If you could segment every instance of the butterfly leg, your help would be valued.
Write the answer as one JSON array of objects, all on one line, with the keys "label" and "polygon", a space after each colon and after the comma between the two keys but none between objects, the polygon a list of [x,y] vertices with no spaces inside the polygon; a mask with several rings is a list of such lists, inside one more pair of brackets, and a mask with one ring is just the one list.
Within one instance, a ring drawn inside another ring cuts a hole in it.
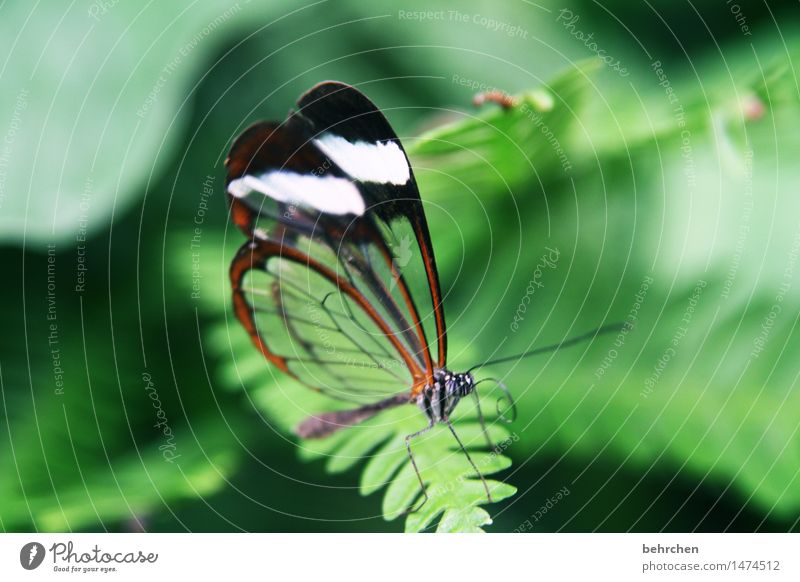
[{"label": "butterfly leg", "polygon": [[446,423],[452,434],[457,442],[474,470],[481,480],[485,489],[489,504],[493,502],[488,484],[482,474],[479,470],[458,436],[451,422],[447,419]]},{"label": "butterfly leg", "polygon": [[429,499],[426,489],[411,449],[410,441],[414,438],[418,437],[432,429],[436,423],[432,420],[431,420],[428,426],[420,430],[405,437],[405,443],[407,452],[420,485],[423,496],[422,502],[415,508],[409,511],[409,513],[414,513],[420,509]]}]

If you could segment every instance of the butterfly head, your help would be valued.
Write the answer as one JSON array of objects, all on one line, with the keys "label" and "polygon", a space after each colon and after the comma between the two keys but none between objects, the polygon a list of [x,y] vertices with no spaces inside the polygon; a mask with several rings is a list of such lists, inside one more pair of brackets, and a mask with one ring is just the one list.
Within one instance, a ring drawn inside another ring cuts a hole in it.
[{"label": "butterfly head", "polygon": [[434,373],[434,380],[432,384],[425,387],[417,398],[417,404],[432,422],[443,422],[448,420],[451,413],[460,400],[473,392],[475,388],[475,380],[469,372],[455,373],[445,369],[437,369]]}]

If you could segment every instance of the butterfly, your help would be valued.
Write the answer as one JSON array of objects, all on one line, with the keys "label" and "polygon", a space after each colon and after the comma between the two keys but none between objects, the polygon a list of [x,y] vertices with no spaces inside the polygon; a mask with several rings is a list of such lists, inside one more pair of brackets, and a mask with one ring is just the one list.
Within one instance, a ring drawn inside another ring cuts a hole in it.
[{"label": "butterfly", "polygon": [[[425,503],[428,497],[411,448],[411,441],[441,423],[447,426],[482,482],[491,502],[489,487],[452,426],[451,415],[462,398],[475,397],[481,425],[486,430],[472,371],[454,372],[447,367],[447,332],[441,287],[427,220],[414,174],[404,148],[384,114],[358,88],[339,82],[325,81],[304,92],[284,122],[258,122],[235,139],[226,162],[231,221],[248,237],[229,267],[235,314],[260,352],[273,365],[307,387],[353,405],[348,409],[311,415],[297,426],[294,433],[305,439],[322,438],[366,420],[389,408],[411,404],[420,408],[428,423],[404,438],[407,452],[418,479]],[[500,363],[580,341],[590,334],[567,342],[484,363]],[[503,383],[498,383],[504,394],[505,412],[515,413],[513,401]]]}]

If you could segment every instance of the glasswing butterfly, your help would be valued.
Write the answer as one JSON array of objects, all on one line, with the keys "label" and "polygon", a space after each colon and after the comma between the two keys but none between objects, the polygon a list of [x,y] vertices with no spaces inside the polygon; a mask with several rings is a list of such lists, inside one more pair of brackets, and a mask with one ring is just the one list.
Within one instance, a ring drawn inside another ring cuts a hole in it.
[{"label": "glasswing butterfly", "polygon": [[[447,369],[447,333],[441,290],[431,238],[416,181],[405,150],[383,113],[355,87],[331,81],[319,83],[303,94],[284,122],[257,122],[235,139],[227,159],[227,184],[232,222],[249,237],[233,259],[230,270],[235,314],[267,361],[309,388],[354,404],[353,408],[309,416],[294,429],[298,437],[321,438],[365,420],[389,408],[409,403],[421,408],[429,424],[404,439],[408,453],[426,502],[427,494],[411,450],[411,440],[443,422],[448,427],[484,485],[491,502],[489,487],[450,423],[450,415],[461,399],[473,395],[486,434],[472,371],[456,373]],[[551,346],[481,364],[503,362],[570,345],[605,329]],[[498,382],[512,411],[513,401],[502,383]]]}]

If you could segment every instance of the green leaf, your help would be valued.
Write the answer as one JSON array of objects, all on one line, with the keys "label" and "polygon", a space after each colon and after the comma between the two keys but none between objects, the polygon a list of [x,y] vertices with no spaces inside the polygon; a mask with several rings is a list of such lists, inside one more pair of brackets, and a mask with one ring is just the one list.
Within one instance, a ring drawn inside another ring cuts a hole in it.
[{"label": "green leaf", "polygon": [[543,87],[515,96],[516,104],[505,111],[494,105],[485,105],[480,112],[468,111],[461,114],[462,119],[430,131],[409,142],[408,150],[416,173],[420,175],[420,189],[424,194],[423,199],[442,203],[453,200],[467,189],[489,201],[528,188],[531,181],[538,180],[546,183],[568,175],[573,171],[571,158],[575,153],[572,149],[576,120],[575,114],[582,106],[591,87],[590,75],[599,69],[601,63],[597,59],[580,62]]},{"label": "green leaf", "polygon": [[[404,437],[423,428],[427,421],[421,411],[412,406],[403,406],[386,412],[361,424],[319,440],[300,440],[298,444],[300,457],[307,461],[322,460],[328,473],[342,473],[363,464],[359,488],[362,495],[369,495],[385,488],[383,510],[385,519],[391,520],[405,515],[411,506],[421,501],[419,482],[408,460]],[[309,414],[341,408],[342,403],[307,389],[273,369],[253,346],[244,330],[235,322],[222,321],[211,327],[206,334],[206,349],[222,360],[218,373],[221,384],[228,390],[246,389],[251,398],[275,426],[287,434]],[[407,515],[405,531],[420,531],[431,526],[443,512],[448,521],[439,531],[474,531],[492,522],[480,505],[487,503],[486,491],[450,433],[442,426],[411,442],[430,499],[417,512]],[[510,467],[510,460],[501,453],[519,438],[496,422],[488,426],[488,435],[499,448],[485,453],[487,445],[476,416],[473,400],[468,399],[459,404],[454,417],[455,427],[481,473],[486,477]],[[200,267],[204,284],[201,304],[216,307],[225,290],[212,282],[220,281],[220,254],[227,253],[221,240],[217,246],[208,242],[208,250]],[[487,478],[494,502],[500,501],[514,494],[516,488]],[[487,411],[494,410],[498,394],[482,393],[482,408]],[[181,256],[186,250],[176,252],[174,263],[176,268],[185,270],[192,263]]]},{"label": "green leaf", "polygon": [[[196,400],[176,401],[168,386],[166,370],[150,368],[154,388],[150,391],[137,368],[135,350],[120,350],[117,360],[97,316],[91,318],[99,325],[86,328],[82,338],[74,317],[60,311],[58,322],[58,342],[50,346],[40,339],[48,337],[37,321],[28,322],[28,331],[35,340],[26,347],[16,332],[22,327],[21,317],[11,316],[5,323],[7,332],[0,341],[1,364],[0,373],[0,429],[9,436],[0,449],[0,527],[7,531],[71,531],[95,527],[113,527],[164,512],[177,500],[209,495],[220,489],[239,461],[229,423],[246,430],[243,416],[232,413],[223,418],[200,410]],[[51,348],[57,348],[57,366],[64,385],[57,385]],[[23,365],[28,357],[41,364],[28,369]],[[125,329],[124,316],[116,320],[119,330]]]},{"label": "green leaf", "polygon": [[36,529],[44,531],[69,531],[90,527],[97,523],[110,525],[122,521],[147,520],[148,516],[168,510],[170,502],[183,498],[207,497],[217,492],[226,484],[226,476],[234,472],[239,459],[232,452],[225,425],[217,420],[197,420],[192,426],[176,426],[174,431],[185,436],[193,432],[196,440],[183,439],[178,441],[179,457],[169,463],[155,446],[114,459],[105,467],[101,461],[93,465],[84,461],[79,477],[68,482],[61,471],[53,475],[57,485],[55,494],[46,487],[30,487],[31,483],[27,482],[25,502],[3,508],[2,521],[8,528],[15,529],[30,519]]},{"label": "green leaf", "polygon": [[[137,520],[147,526],[150,517],[166,515],[177,502],[208,496],[220,490],[237,467],[241,453],[236,438],[244,438],[250,426],[238,408],[228,412],[225,399],[205,388],[205,377],[190,342],[174,342],[168,359],[150,328],[154,315],[165,311],[152,299],[135,310],[136,285],[113,285],[114,301],[108,295],[110,277],[99,262],[88,262],[93,278],[82,293],[72,293],[75,273],[74,249],[59,249],[53,244],[46,254],[12,248],[2,250],[3,263],[12,271],[26,264],[26,286],[7,285],[0,288],[0,301],[6,308],[0,344],[0,430],[6,437],[0,444],[0,529],[11,531],[70,531],[92,529],[127,529]],[[143,245],[141,279],[150,281],[161,272],[156,262],[145,259],[160,247]],[[128,263],[130,247],[125,245],[108,263]],[[31,292],[23,298],[22,289],[49,289],[48,293]],[[192,391],[177,390],[183,379]]]},{"label": "green leaf", "polygon": [[3,67],[0,100],[0,133],[5,139],[0,221],[0,238],[19,239],[24,233],[28,241],[61,240],[103,228],[115,212],[119,213],[143,195],[148,179],[171,158],[158,153],[174,151],[186,120],[185,101],[192,91],[190,80],[198,77],[213,53],[256,16],[260,18],[280,10],[280,3],[210,1],[205,2],[136,4],[127,2],[97,2],[72,5],[15,3],[2,5],[0,36],[7,40],[12,55]]},{"label": "green leaf", "polygon": [[[697,90],[682,89],[686,127],[679,125],[671,110],[658,107],[665,95],[652,95],[640,108],[653,116],[649,140],[639,126],[635,140],[609,142],[609,123],[619,114],[624,120],[635,95],[606,103],[603,115],[594,106],[579,112],[588,137],[599,136],[599,156],[591,163],[578,151],[580,163],[572,181],[547,183],[547,205],[528,197],[494,209],[501,217],[518,210],[525,229],[470,230],[470,267],[479,273],[484,267],[475,250],[493,245],[513,252],[487,258],[485,280],[508,282],[507,294],[495,284],[467,290],[459,301],[457,285],[449,305],[469,305],[457,314],[462,335],[475,338],[476,348],[489,352],[504,344],[512,354],[532,344],[547,344],[613,321],[635,323],[635,328],[596,339],[593,343],[523,362],[512,368],[506,380],[517,396],[521,416],[531,422],[520,434],[523,449],[593,458],[601,450],[613,454],[622,467],[645,475],[657,467],[698,486],[733,492],[765,514],[792,521],[800,507],[800,490],[796,486],[800,454],[794,444],[800,395],[796,388],[797,315],[800,303],[796,293],[799,203],[794,186],[800,177],[791,157],[800,147],[798,132],[780,130],[800,125],[800,103],[795,76],[787,58],[763,72],[736,79],[736,85],[699,109]],[[546,271],[518,333],[508,329],[545,247],[558,248],[562,257],[556,269]],[[759,99],[762,114],[748,114],[746,100]],[[456,225],[464,218],[460,204],[450,207]],[[684,129],[690,131],[690,148],[686,149]]]},{"label": "green leaf", "polygon": [[[404,406],[384,413],[361,424],[336,433],[325,439],[299,441],[300,456],[307,461],[322,460],[328,473],[342,473],[358,465],[363,465],[359,488],[362,495],[369,495],[387,487],[383,505],[384,516],[388,521],[405,515],[410,507],[420,501],[420,485],[409,462],[405,447],[405,436],[421,429],[427,422],[422,412],[411,406]],[[430,498],[420,510],[407,516],[406,531],[419,531],[430,526],[443,511],[449,516],[447,531],[472,531],[490,522],[487,514],[477,506],[487,503],[486,492],[463,454],[447,430],[437,426],[430,434],[412,441],[413,450]],[[261,379],[247,382],[250,396],[280,428],[287,432],[309,414],[341,408],[341,403],[313,392],[284,377],[272,382],[266,380],[269,373],[260,354],[251,346],[243,331],[238,330],[239,335],[247,340],[246,345],[238,340],[232,345],[227,340],[227,332],[220,333],[221,324],[209,338],[209,349],[221,354],[228,353],[232,347],[236,350],[235,358],[224,362],[221,373],[227,379],[237,376],[235,369],[242,367],[248,369],[255,365],[262,368]],[[455,427],[481,473],[486,477],[510,466],[510,460],[502,454],[479,452],[486,445],[471,400],[461,402],[454,418]],[[495,502],[513,495],[516,489],[503,483],[486,479]],[[504,448],[511,442],[505,427],[494,425],[488,431],[490,437]],[[486,396],[483,403],[483,409],[492,410],[495,401]]]}]

